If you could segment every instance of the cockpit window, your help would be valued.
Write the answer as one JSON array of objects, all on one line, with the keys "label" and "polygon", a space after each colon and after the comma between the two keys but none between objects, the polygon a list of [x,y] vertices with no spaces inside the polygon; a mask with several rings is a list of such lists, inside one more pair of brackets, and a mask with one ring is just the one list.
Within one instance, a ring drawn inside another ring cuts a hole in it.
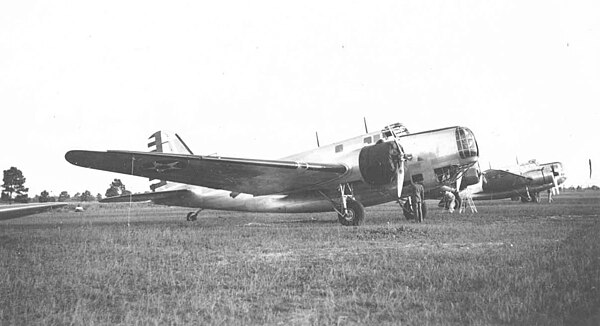
[{"label": "cockpit window", "polygon": [[461,158],[466,158],[471,157],[478,156],[478,150],[476,142],[473,133],[469,129],[465,128],[456,128],[456,137],[458,150]]},{"label": "cockpit window", "polygon": [[400,123],[394,123],[390,125],[381,130],[382,135],[386,138],[391,137],[394,135],[397,137],[405,135],[408,135],[409,133],[408,129],[402,124]]}]

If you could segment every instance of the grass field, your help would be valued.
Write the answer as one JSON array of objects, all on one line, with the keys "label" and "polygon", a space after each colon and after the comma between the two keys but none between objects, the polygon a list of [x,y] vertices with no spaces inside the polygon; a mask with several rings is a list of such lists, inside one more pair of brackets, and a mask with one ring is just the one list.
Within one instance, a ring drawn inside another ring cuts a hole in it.
[{"label": "grass field", "polygon": [[333,213],[285,215],[204,211],[197,222],[185,222],[186,209],[144,205],[90,205],[83,214],[64,210],[0,222],[0,324],[190,324],[353,325],[357,324],[460,325],[600,325],[600,191],[561,193],[551,205],[504,201],[476,202],[480,214],[449,215],[428,201],[429,217],[423,225],[402,220],[397,205],[390,204],[367,208],[366,224],[360,227],[342,227]]}]

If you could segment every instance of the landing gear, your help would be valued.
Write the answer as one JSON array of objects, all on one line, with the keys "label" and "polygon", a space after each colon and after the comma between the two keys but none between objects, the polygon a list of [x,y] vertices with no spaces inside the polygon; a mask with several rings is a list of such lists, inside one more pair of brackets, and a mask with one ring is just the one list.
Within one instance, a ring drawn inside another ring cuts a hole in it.
[{"label": "landing gear", "polygon": [[330,200],[334,209],[337,213],[339,222],[345,226],[357,226],[363,223],[365,214],[364,207],[361,203],[356,200],[353,193],[353,189],[351,184],[348,183],[344,184],[340,184],[339,189],[341,197],[341,203],[333,200],[321,192],[321,195]]},{"label": "landing gear", "polygon": [[[407,220],[415,219],[415,215],[411,205],[409,201],[407,199],[402,206],[402,208],[404,216]],[[423,219],[425,219],[427,215],[427,206],[423,201],[422,205],[422,209]]]},{"label": "landing gear", "polygon": [[359,202],[352,199],[346,198],[346,206],[345,213],[343,213],[344,209],[342,208],[338,213],[338,219],[341,224],[345,226],[357,226],[362,224],[364,220],[365,211],[363,205]]},{"label": "landing gear", "polygon": [[524,203],[531,202],[538,203],[540,202],[539,193],[531,193],[530,192],[529,197],[522,196],[521,199],[522,202]]},{"label": "landing gear", "polygon": [[204,209],[200,209],[195,212],[188,212],[186,220],[189,221],[196,221],[199,213]]}]

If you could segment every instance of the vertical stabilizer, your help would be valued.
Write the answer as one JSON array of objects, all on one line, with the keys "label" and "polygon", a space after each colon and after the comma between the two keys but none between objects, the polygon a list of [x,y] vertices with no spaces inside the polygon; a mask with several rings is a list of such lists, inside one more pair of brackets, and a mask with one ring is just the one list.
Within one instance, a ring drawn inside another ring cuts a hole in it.
[{"label": "vertical stabilizer", "polygon": [[[182,154],[193,155],[193,153],[181,138],[175,133],[163,131],[157,131],[149,137],[148,147],[151,152],[163,153]],[[177,184],[169,182],[160,179],[160,182],[149,185],[152,191],[172,189],[179,186]],[[152,179],[149,181],[153,181],[157,179]]]},{"label": "vertical stabilizer", "polygon": [[148,149],[149,148],[151,152],[169,153],[180,154],[186,154],[193,155],[193,152],[189,148],[177,134],[164,131],[158,131],[149,137]]}]

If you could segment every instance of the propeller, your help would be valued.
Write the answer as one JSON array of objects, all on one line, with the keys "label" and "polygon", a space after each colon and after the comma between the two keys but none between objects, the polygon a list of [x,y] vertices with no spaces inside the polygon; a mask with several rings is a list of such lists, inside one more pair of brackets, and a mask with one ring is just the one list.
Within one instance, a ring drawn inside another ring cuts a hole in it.
[{"label": "propeller", "polygon": [[398,152],[397,155],[396,167],[397,173],[396,177],[397,185],[397,199],[400,199],[402,195],[403,184],[404,180],[405,161],[412,159],[412,155],[408,154],[405,154],[403,148],[399,142],[398,138],[396,135],[392,126],[388,126],[388,128],[391,133],[397,148],[396,148]]},{"label": "propeller", "polygon": [[397,139],[395,142],[396,146],[394,155],[395,157],[396,170],[397,194],[397,199],[400,199],[401,197],[403,187],[404,175],[404,165],[405,157],[403,149],[400,145]]},{"label": "propeller", "polygon": [[552,173],[552,179],[553,185],[552,192],[554,195],[558,195],[560,193],[559,190],[558,184],[556,178],[557,172],[555,172],[555,168],[553,164],[551,167]]}]

